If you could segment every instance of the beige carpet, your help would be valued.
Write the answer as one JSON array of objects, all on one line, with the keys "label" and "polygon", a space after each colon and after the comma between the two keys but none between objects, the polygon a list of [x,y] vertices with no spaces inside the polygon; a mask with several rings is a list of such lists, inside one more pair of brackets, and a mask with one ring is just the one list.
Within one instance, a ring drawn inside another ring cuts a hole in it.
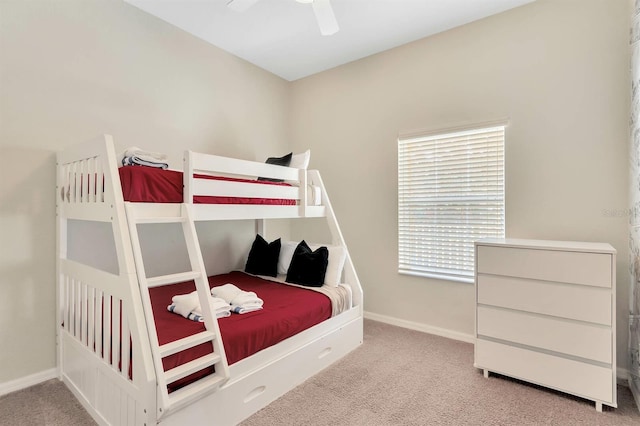
[{"label": "beige carpet", "polygon": [[618,385],[618,409],[604,408],[604,413],[597,413],[591,402],[502,377],[484,378],[481,371],[473,368],[473,345],[371,321],[365,321],[365,336],[363,346],[318,375],[312,378],[242,423],[242,426],[285,425],[377,425],[557,425],[640,426],[640,414],[627,387]]},{"label": "beige carpet", "polygon": [[[373,426],[400,425],[556,425],[640,426],[640,414],[627,387],[618,385],[618,409],[604,408],[604,413],[597,413],[592,402],[506,378],[493,376],[485,380],[480,371],[473,368],[473,345],[366,320],[364,345],[345,358],[311,379],[243,422],[241,426],[288,426],[352,425]],[[94,423],[62,383],[52,380],[30,388],[0,397],[0,425],[35,426],[90,425]]]},{"label": "beige carpet", "polygon": [[53,379],[32,387],[0,397],[0,426],[78,426],[95,425],[94,421],[72,394],[61,381]]}]

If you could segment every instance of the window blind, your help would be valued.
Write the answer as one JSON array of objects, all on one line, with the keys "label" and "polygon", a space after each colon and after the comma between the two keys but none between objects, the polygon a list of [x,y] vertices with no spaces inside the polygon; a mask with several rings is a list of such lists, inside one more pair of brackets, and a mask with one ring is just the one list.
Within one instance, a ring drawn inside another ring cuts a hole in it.
[{"label": "window blind", "polygon": [[398,139],[398,191],[399,273],[473,282],[474,270],[474,240],[485,237],[504,237],[505,221],[504,184],[504,140],[505,126],[488,127],[419,137],[402,138]]}]

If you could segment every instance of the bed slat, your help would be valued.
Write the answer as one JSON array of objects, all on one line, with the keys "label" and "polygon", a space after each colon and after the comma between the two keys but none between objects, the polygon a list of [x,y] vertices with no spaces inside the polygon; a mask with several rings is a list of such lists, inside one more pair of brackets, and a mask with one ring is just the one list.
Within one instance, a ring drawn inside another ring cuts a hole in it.
[{"label": "bed slat", "polygon": [[121,304],[119,299],[112,296],[112,306],[111,304],[112,312],[112,323],[111,334],[112,338],[111,347],[111,364],[114,369],[119,370],[120,356],[120,352],[121,344],[122,340],[120,336],[121,329],[120,324],[120,310]]},{"label": "bed slat", "polygon": [[103,292],[97,289],[96,294],[96,341],[95,350],[99,357],[102,352],[103,348],[103,343],[105,338],[105,334],[103,328]]},{"label": "bed slat", "polygon": [[112,337],[109,329],[111,322],[111,296],[105,294],[103,298],[103,338],[102,355],[103,359],[106,363],[110,364],[109,355],[111,352],[111,343]]}]

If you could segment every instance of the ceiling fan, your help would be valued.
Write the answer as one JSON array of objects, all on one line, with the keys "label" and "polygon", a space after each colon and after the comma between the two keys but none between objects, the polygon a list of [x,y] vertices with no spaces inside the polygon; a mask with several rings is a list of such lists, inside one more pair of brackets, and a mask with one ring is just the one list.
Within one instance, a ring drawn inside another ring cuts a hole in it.
[{"label": "ceiling fan", "polygon": [[[321,34],[325,36],[335,34],[339,29],[330,1],[331,0],[295,0],[300,3],[311,3]],[[244,12],[260,0],[229,0],[227,6],[231,9],[240,12]]]}]

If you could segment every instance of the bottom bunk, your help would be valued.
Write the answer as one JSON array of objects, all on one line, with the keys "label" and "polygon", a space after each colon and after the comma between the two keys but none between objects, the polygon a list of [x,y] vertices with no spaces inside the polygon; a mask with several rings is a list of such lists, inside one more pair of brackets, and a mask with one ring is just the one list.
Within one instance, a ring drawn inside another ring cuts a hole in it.
[{"label": "bottom bunk", "polygon": [[212,393],[165,418],[160,424],[168,426],[191,424],[201,424],[204,418],[213,425],[235,425],[248,417],[340,359],[358,347],[362,343],[363,317],[353,309],[336,317],[329,319],[294,336],[230,366],[231,379],[217,391]]},{"label": "bottom bunk", "polygon": [[[246,292],[253,292],[262,303],[259,309],[240,314],[227,310],[225,315],[218,319],[228,365],[233,364],[278,343],[332,317],[332,302],[326,295],[311,289],[295,287],[290,285],[269,280],[238,271],[233,272],[209,277],[209,287],[213,289],[230,284]],[[195,282],[189,281],[150,289],[150,294],[159,344],[163,345],[205,331],[204,322],[198,321],[199,317],[192,315],[186,318],[168,309],[177,305],[171,303],[175,296],[183,297],[195,290]],[[199,345],[163,358],[163,368],[168,370],[211,353],[212,349],[211,344],[204,343]],[[212,366],[169,385],[172,392],[184,385],[213,372]],[[341,291],[344,287],[334,287],[334,297],[349,298],[349,292]]]},{"label": "bottom bunk", "polygon": [[[362,316],[359,307],[352,307],[349,286],[303,288],[262,278],[238,271],[209,277],[209,287],[214,289],[230,283],[245,291],[255,293],[263,302],[261,309],[241,314],[233,313],[218,320],[231,377],[224,385],[170,413],[155,412],[157,385],[154,381],[134,380],[147,366],[130,343],[126,305],[104,292],[96,290],[77,281],[68,284],[64,293],[66,311],[63,337],[62,370],[63,379],[97,421],[101,424],[183,424],[187,422],[198,425],[205,417],[215,425],[234,425],[246,418],[354,349],[362,342]],[[204,323],[180,315],[168,309],[175,296],[188,294],[194,290],[194,283],[190,281],[149,289],[159,344],[166,344],[205,330]],[[213,352],[210,342],[162,358],[164,370],[168,370]],[[169,392],[205,381],[214,368],[210,367],[180,379],[169,386]]]}]

